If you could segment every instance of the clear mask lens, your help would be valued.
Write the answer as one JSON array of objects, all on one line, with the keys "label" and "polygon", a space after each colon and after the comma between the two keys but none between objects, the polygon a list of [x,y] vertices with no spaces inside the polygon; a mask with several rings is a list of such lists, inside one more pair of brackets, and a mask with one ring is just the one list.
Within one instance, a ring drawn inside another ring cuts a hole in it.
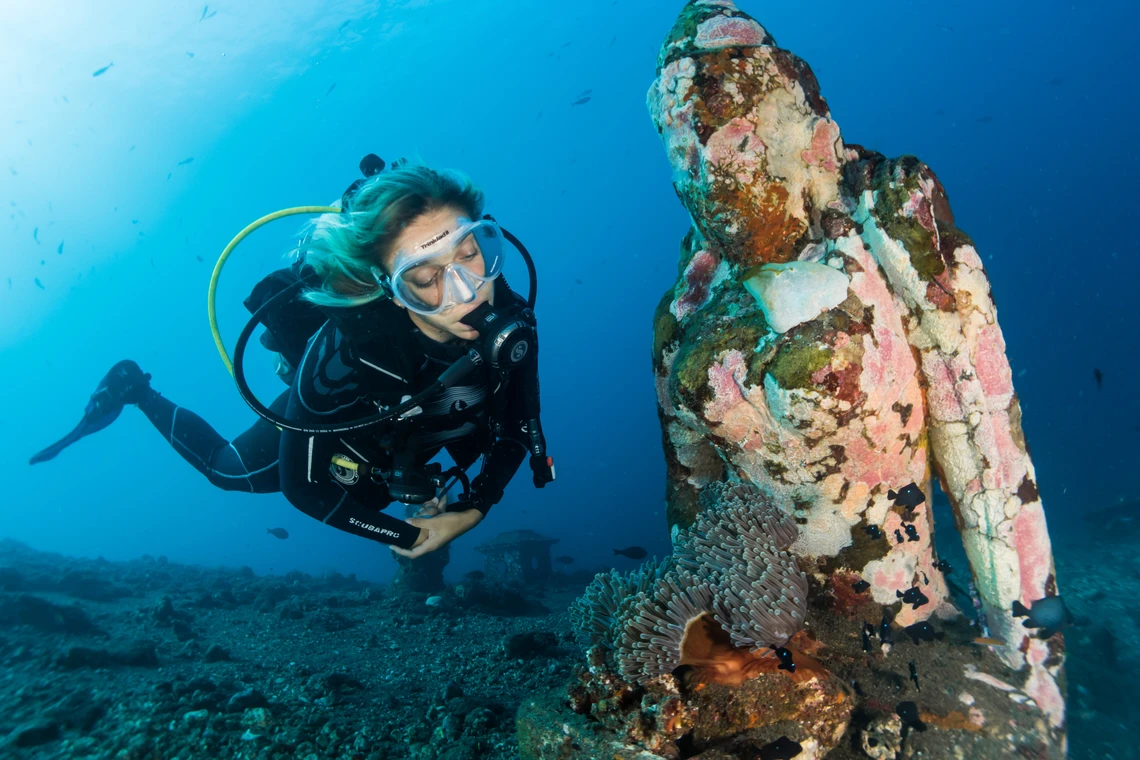
[{"label": "clear mask lens", "polygon": [[502,271],[504,253],[503,236],[497,225],[487,220],[473,223],[464,223],[455,232],[455,237],[438,250],[415,255],[399,255],[395,264],[392,284],[394,293],[409,309],[425,315],[435,314],[457,305],[473,302],[482,288]]}]

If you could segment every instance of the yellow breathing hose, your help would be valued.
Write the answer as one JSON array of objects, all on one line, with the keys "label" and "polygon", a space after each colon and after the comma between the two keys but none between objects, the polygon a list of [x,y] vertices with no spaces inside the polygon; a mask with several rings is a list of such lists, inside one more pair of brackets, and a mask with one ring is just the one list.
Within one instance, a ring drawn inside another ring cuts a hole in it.
[{"label": "yellow breathing hose", "polygon": [[216,315],[216,292],[221,272],[233,250],[253,231],[270,222],[288,216],[306,214],[340,213],[342,209],[332,206],[299,206],[280,210],[264,216],[249,224],[234,237],[222,252],[214,267],[209,285],[207,307],[211,330],[215,343],[226,369],[233,375],[233,364],[222,339]]}]

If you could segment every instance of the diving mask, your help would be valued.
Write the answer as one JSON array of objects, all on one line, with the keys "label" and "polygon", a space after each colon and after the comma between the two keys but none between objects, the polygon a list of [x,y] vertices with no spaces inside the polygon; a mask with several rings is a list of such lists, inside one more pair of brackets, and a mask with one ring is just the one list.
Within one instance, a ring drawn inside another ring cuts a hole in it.
[{"label": "diving mask", "polygon": [[398,250],[393,264],[391,277],[381,280],[407,308],[421,315],[436,315],[456,305],[474,303],[480,289],[497,277],[502,271],[504,255],[503,234],[497,223],[488,219],[473,221],[464,217],[457,217],[455,222],[429,239],[411,248]]}]

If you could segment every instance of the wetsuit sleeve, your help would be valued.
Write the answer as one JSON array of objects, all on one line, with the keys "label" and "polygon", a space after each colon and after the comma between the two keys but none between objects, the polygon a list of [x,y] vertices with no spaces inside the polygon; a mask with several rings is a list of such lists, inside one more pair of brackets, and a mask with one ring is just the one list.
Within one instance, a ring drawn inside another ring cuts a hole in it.
[{"label": "wetsuit sleeve", "polygon": [[[283,430],[280,451],[280,475],[282,492],[292,505],[317,520],[346,532],[383,543],[408,548],[413,546],[421,530],[380,510],[388,504],[366,505],[357,500],[333,477],[330,465],[337,439],[335,434],[315,434]],[[295,384],[291,394],[285,417],[298,423],[318,421],[300,402]]]},{"label": "wetsuit sleeve", "polygon": [[495,440],[485,458],[480,474],[472,481],[471,498],[467,501],[457,502],[462,509],[475,508],[485,516],[490,508],[502,499],[506,487],[517,471],[528,451],[525,441],[525,432],[518,435],[508,433]]}]

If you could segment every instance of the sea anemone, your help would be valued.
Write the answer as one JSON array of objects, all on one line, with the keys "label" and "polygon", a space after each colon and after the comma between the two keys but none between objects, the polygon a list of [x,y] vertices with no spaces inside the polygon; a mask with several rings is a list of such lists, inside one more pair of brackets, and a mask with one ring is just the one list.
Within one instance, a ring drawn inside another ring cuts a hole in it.
[{"label": "sea anemone", "polygon": [[626,677],[636,680],[647,680],[673,671],[683,660],[682,647],[692,624],[713,610],[714,594],[712,587],[693,574],[683,570],[678,570],[657,580],[651,593],[642,592],[628,608],[621,634],[619,666]]},{"label": "sea anemone", "polygon": [[623,618],[628,607],[636,601],[638,595],[648,591],[675,563],[671,556],[659,561],[655,558],[644,563],[638,568],[628,573],[613,572],[597,574],[585,590],[584,594],[573,602],[568,610],[574,630],[579,640],[585,645],[602,644],[612,649],[615,639],[615,627]]},{"label": "sea anemone", "polygon": [[701,493],[702,509],[695,523],[677,537],[674,555],[659,563],[654,560],[632,574],[600,573],[570,609],[574,627],[583,641],[612,648],[612,661],[625,677],[643,683],[688,664],[738,674],[749,667],[752,652],[782,646],[803,627],[807,601],[807,578],[786,550],[799,535],[794,521],[756,487],[746,484],[714,484]]}]

